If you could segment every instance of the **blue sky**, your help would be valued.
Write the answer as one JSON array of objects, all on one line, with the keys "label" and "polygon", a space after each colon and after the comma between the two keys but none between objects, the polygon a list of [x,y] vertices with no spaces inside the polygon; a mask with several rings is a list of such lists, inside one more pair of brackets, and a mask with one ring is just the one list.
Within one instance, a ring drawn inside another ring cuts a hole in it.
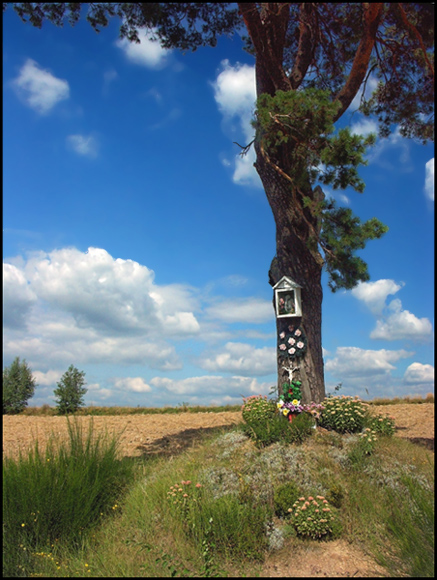
[{"label": "blue sky", "polygon": [[[217,47],[186,54],[163,50],[144,35],[140,46],[119,42],[117,21],[97,35],[86,22],[60,29],[46,22],[41,30],[25,25],[10,8],[3,20],[3,215],[4,367],[17,356],[26,359],[39,385],[29,405],[54,404],[53,389],[71,363],[86,373],[88,405],[175,406],[183,402],[208,405],[239,404],[243,395],[267,394],[276,380],[276,330],[268,272],[275,250],[275,224],[253,164],[253,152],[241,159],[235,141],[243,145],[252,140],[251,118],[255,95],[253,58],[242,50],[241,38],[221,39]],[[434,391],[434,252],[434,149],[400,137],[396,127],[392,135],[368,152],[369,165],[360,172],[366,183],[365,193],[324,191],[365,220],[375,216],[389,226],[389,232],[359,253],[368,264],[371,280],[350,291],[330,292],[324,275],[323,340],[327,392],[342,382],[341,393],[365,398],[422,395]],[[373,122],[356,112],[341,121],[363,135],[376,127]]]}]

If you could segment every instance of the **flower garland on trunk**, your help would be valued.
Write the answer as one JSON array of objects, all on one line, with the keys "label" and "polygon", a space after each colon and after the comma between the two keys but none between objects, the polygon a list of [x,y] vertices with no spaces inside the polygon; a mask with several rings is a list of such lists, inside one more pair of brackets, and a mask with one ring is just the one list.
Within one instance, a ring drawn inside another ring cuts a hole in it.
[{"label": "flower garland on trunk", "polygon": [[305,353],[307,349],[307,340],[303,331],[300,327],[294,328],[294,326],[288,326],[288,332],[283,331],[279,335],[279,340],[278,344],[279,356],[293,360],[302,357]]}]

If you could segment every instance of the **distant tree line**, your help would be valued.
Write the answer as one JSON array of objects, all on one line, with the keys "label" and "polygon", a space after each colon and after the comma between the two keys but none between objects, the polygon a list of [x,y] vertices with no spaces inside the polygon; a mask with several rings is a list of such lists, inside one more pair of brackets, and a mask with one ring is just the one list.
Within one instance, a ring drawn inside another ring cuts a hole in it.
[{"label": "distant tree line", "polygon": [[[9,367],[4,368],[3,373],[3,414],[17,414],[23,411],[28,405],[28,401],[34,394],[37,384],[25,359],[20,362],[20,357],[16,357]],[[70,365],[57,384],[57,388],[54,390],[57,413],[62,415],[65,414],[73,413],[85,404],[83,399],[87,391],[85,387],[85,372],[77,369],[74,365]]]}]

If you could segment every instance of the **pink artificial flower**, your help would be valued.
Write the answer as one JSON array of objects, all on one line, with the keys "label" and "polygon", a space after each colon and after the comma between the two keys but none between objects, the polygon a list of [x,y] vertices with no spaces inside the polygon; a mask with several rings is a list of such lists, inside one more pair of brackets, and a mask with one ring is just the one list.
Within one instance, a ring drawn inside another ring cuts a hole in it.
[{"label": "pink artificial flower", "polygon": [[286,346],[285,344],[281,344],[279,347],[280,350],[286,350]]},{"label": "pink artificial flower", "polygon": [[295,332],[295,336],[301,336],[301,332],[298,328]]},{"label": "pink artificial flower", "polygon": [[283,339],[285,338],[285,332],[281,332],[279,336],[282,340]]},{"label": "pink artificial flower", "polygon": [[288,351],[288,353],[292,355],[293,354],[295,353],[295,348],[290,348]]},{"label": "pink artificial flower", "polygon": [[293,338],[289,338],[288,342],[290,345],[294,345],[295,344],[295,340]]},{"label": "pink artificial flower", "polygon": [[300,341],[301,342],[298,342],[296,346],[300,349],[302,349],[304,347],[304,343]]}]

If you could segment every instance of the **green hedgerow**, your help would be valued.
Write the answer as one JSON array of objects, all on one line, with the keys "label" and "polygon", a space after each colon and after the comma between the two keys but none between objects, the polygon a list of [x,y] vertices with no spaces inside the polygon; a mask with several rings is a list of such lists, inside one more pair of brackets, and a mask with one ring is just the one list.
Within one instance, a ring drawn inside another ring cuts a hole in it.
[{"label": "green hedgerow", "polygon": [[366,410],[363,404],[357,396],[353,397],[343,395],[326,398],[323,403],[324,408],[319,419],[318,424],[324,428],[333,430],[339,433],[353,433],[361,431],[366,421]]},{"label": "green hedgerow", "polygon": [[311,495],[308,498],[302,497],[295,501],[292,507],[288,510],[291,515],[292,523],[298,536],[308,537],[312,539],[317,539],[326,538],[333,535],[335,530],[335,516],[333,510],[324,496],[317,495],[314,499]]}]

